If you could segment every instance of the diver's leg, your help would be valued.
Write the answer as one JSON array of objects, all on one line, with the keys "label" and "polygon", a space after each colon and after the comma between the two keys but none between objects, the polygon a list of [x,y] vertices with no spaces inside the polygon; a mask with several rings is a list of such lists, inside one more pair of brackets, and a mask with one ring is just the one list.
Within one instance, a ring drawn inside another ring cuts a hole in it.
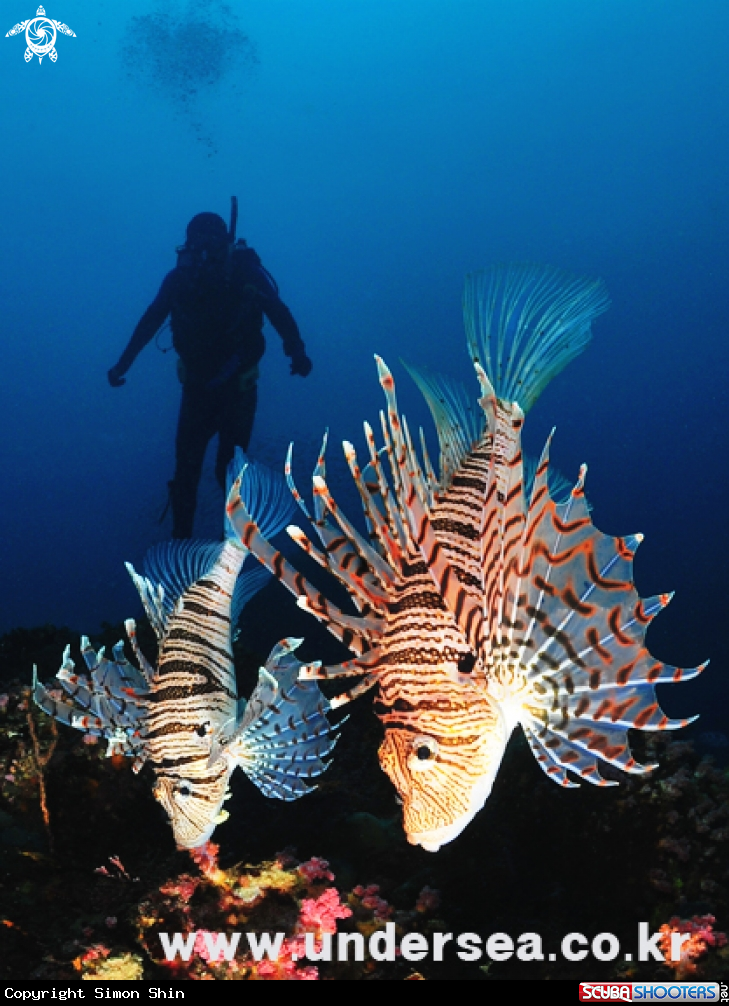
[{"label": "diver's leg", "polygon": [[170,495],[173,517],[172,537],[178,539],[192,537],[197,494],[206,448],[215,431],[210,402],[203,393],[185,388],[182,396],[176,440],[176,466],[174,478],[170,486]]},{"label": "diver's leg", "polygon": [[242,389],[235,382],[231,382],[232,386],[228,390],[222,405],[219,433],[219,440],[215,471],[217,480],[225,493],[227,467],[234,455],[235,448],[240,447],[247,452],[252,433],[257,404],[257,384],[253,383]]}]

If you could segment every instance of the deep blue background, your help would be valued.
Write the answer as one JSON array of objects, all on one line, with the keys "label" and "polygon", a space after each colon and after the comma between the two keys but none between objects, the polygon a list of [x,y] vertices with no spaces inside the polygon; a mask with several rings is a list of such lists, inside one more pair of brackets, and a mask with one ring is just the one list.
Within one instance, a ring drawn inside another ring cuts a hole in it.
[{"label": "deep blue background", "polygon": [[[552,458],[571,478],[586,460],[594,521],[606,533],[645,532],[635,576],[641,594],[676,589],[676,600],[650,631],[651,650],[670,663],[714,662],[699,683],[668,691],[663,703],[674,714],[704,710],[704,730],[725,728],[727,659],[726,574],[727,568],[726,379],[727,363],[729,5],[723,0],[257,0],[226,10],[220,3],[170,4],[49,0],[47,14],[69,24],[78,37],[58,36],[58,62],[23,62],[24,37],[2,38],[3,32],[34,14],[35,0],[5,2],[0,47],[2,194],[0,379],[2,502],[0,631],[52,621],[87,632],[136,612],[139,604],[123,567],[166,533],[156,522],[171,474],[179,389],[170,355],[148,346],[120,390],[111,390],[105,379],[174,258],[189,217],[204,209],[227,215],[231,193],[241,200],[239,231],[258,250],[298,320],[315,366],[309,379],[291,378],[275,332],[270,332],[252,453],[278,465],[292,436],[300,445],[302,485],[321,430],[361,443],[361,420],[376,420],[381,401],[371,354],[381,352],[395,369],[401,401],[411,418],[428,418],[397,358],[448,370],[471,382],[459,313],[463,275],[492,261],[541,261],[606,280],[614,305],[595,325],[595,342],[552,384],[527,420],[526,440],[536,453],[551,425],[558,427]],[[215,531],[222,505],[207,479],[200,528]]]}]

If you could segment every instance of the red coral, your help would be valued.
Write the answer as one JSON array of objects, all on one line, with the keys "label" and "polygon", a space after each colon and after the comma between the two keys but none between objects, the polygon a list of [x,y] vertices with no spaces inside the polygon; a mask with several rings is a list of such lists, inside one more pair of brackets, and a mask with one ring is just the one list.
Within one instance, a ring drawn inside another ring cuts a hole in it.
[{"label": "red coral", "polygon": [[379,895],[379,886],[373,884],[366,887],[359,885],[353,889],[353,893],[361,899],[362,906],[371,911],[376,918],[383,919],[389,918],[393,912],[393,908],[383,899]]},{"label": "red coral", "polygon": [[335,877],[333,873],[329,870],[329,862],[323,858],[313,857],[308,861],[298,866],[298,872],[303,876],[306,881],[310,883],[316,880],[323,880],[334,881]]},{"label": "red coral", "polygon": [[101,944],[95,944],[84,953],[81,958],[82,962],[87,962],[108,957],[111,953],[110,949]]},{"label": "red coral", "polygon": [[201,846],[190,850],[190,856],[205,876],[214,880],[217,878],[219,870],[218,865],[218,856],[220,847],[209,840]]},{"label": "red coral", "polygon": [[278,958],[274,962],[267,959],[256,963],[253,967],[254,977],[260,980],[319,980],[318,968],[311,966],[299,966],[299,961],[303,958],[305,953],[304,940],[300,936],[284,940]]},{"label": "red coral", "polygon": [[174,880],[172,880],[160,887],[160,892],[166,895],[179,898],[183,903],[187,904],[190,900],[200,884],[200,879],[191,877],[190,875],[185,874]]},{"label": "red coral", "polygon": [[[719,947],[728,943],[725,933],[713,931],[714,917],[710,915],[695,916],[690,920],[683,920],[676,916],[672,917],[667,924],[660,927],[661,937],[659,941],[667,966],[675,970],[677,979],[683,979],[696,972],[697,967],[694,961],[705,953],[711,947]],[[688,934],[690,938],[682,943],[679,960],[672,960],[672,938],[673,933]]]},{"label": "red coral", "polygon": [[415,908],[417,912],[424,913],[434,912],[439,907],[440,901],[440,894],[437,890],[433,889],[426,885],[421,891],[418,897]]}]

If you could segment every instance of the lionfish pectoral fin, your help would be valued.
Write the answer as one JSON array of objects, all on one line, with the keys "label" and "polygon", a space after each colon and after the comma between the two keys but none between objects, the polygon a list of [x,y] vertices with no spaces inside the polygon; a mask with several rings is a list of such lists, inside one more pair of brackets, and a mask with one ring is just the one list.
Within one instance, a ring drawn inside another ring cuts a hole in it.
[{"label": "lionfish pectoral fin", "polygon": [[139,728],[146,702],[148,686],[142,675],[126,661],[120,643],[113,648],[113,661],[106,658],[103,648],[96,654],[88,638],[84,636],[81,640],[82,657],[90,673],[88,677],[78,674],[70,653],[70,646],[66,646],[55,681],[65,693],[67,701],[54,698],[38,680],[36,667],[33,671],[32,695],[35,702],[42,710],[60,722],[91,736],[107,739],[107,755],[118,754],[134,757],[140,753],[141,743]]},{"label": "lionfish pectoral fin", "polygon": [[670,720],[661,709],[654,690],[658,683],[684,681],[700,673],[705,665],[689,669],[670,667],[653,658],[644,643],[646,630],[655,615],[671,601],[669,593],[641,600],[633,584],[633,556],[643,537],[637,534],[616,539],[595,529],[584,495],[585,466],[566,503],[554,504],[548,485],[548,463],[545,451],[537,468],[518,558],[505,587],[504,632],[498,642],[503,666],[512,665],[513,679],[504,674],[507,694],[510,688],[520,707],[519,718],[540,767],[560,785],[570,785],[567,773],[597,785],[614,785],[615,781],[603,778],[598,770],[601,762],[627,773],[644,773],[653,766],[639,764],[631,753],[628,730],[657,731],[685,727],[691,720]]},{"label": "lionfish pectoral fin", "polygon": [[[265,795],[288,801],[296,799],[311,789],[310,781],[320,775],[327,767],[327,759],[337,740],[337,728],[332,727],[326,716],[331,707],[314,681],[298,681],[302,664],[292,653],[299,640],[285,640],[273,650],[264,670],[267,675],[260,680],[267,685],[256,703],[255,715],[239,725],[224,753],[235,762]],[[273,679],[276,687],[271,689],[268,679]],[[253,704],[253,695],[247,708]]]}]

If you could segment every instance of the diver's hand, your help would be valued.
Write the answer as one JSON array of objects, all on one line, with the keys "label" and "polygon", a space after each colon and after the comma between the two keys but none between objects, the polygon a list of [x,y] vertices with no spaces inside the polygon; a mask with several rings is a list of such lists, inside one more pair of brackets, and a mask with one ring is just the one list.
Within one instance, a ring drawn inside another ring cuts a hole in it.
[{"label": "diver's hand", "polygon": [[127,380],[123,377],[118,364],[108,371],[108,380],[111,387],[115,388],[123,386]]},{"label": "diver's hand", "polygon": [[292,360],[291,365],[291,375],[298,375],[303,377],[307,377],[311,371],[313,366],[311,361],[304,352],[296,355]]}]

